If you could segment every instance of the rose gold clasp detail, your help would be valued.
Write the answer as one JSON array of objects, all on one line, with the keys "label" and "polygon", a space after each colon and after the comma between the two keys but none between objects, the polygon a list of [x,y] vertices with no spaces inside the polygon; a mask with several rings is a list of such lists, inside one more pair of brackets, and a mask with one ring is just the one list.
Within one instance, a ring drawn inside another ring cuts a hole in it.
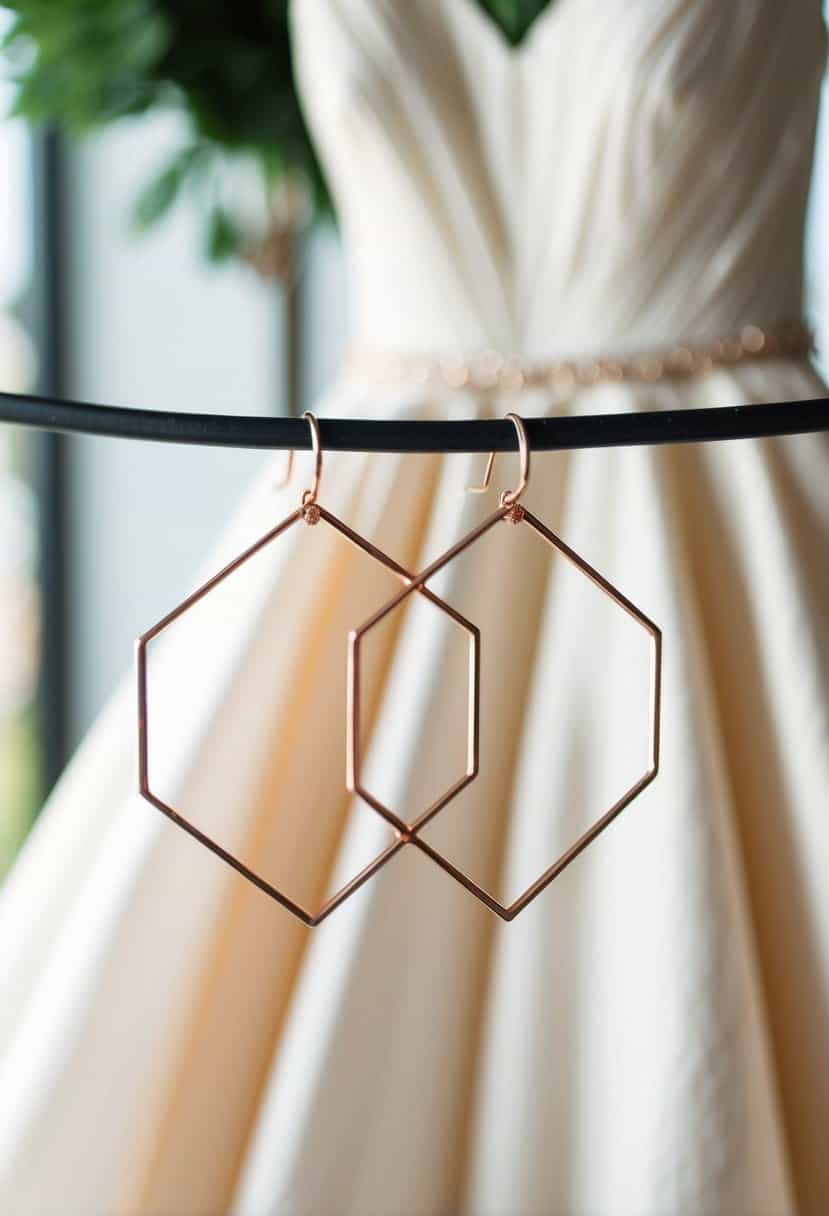
[{"label": "rose gold clasp detail", "polygon": [[[522,419],[515,413],[510,412],[506,416],[513,424],[517,434],[520,463],[520,477],[519,484],[511,491],[503,491],[500,498],[501,507],[515,506],[524,493],[528,485],[530,469],[530,448],[525,426]],[[484,493],[490,488],[497,453],[491,452],[488,459],[482,483],[478,486],[467,487],[467,493]]]}]

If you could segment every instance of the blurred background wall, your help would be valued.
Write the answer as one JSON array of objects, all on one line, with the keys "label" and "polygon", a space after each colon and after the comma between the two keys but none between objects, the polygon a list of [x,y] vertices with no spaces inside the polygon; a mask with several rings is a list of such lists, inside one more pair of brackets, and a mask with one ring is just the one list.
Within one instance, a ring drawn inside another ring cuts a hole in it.
[{"label": "blurred background wall", "polygon": [[[156,119],[130,124],[70,149],[65,161],[63,231],[66,252],[64,295],[67,395],[96,402],[200,411],[268,413],[285,408],[280,380],[282,310],[278,294],[247,269],[235,264],[218,273],[199,258],[195,216],[182,207],[146,239],[131,238],[126,221],[133,199],[166,147],[177,139],[176,123]],[[68,442],[66,485],[70,638],[68,682],[69,744],[77,742],[125,665],[127,639],[156,617],[186,584],[190,554],[195,563],[261,460],[261,455],[71,438]]]},{"label": "blurred background wall", "polygon": [[[180,137],[176,121],[152,117],[67,148],[65,159],[65,270],[66,394],[78,399],[151,408],[263,415],[289,411],[285,382],[286,314],[282,290],[236,262],[217,269],[202,260],[196,212],[178,208],[158,229],[138,238],[130,230],[126,216],[143,183]],[[72,437],[67,444],[68,575],[70,635],[68,683],[69,746],[79,741],[113,686],[131,662],[131,640],[186,592],[216,533],[264,460],[272,462],[278,478],[284,457],[206,448],[198,449]],[[334,232],[315,237],[301,253],[297,288],[300,299],[304,401],[293,406],[295,413],[314,401],[334,376],[347,327],[344,270]]]}]

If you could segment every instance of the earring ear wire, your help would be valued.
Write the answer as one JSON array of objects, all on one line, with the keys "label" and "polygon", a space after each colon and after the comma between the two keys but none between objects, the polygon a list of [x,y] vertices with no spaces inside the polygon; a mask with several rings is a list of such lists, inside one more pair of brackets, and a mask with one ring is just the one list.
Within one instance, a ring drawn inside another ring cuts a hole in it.
[{"label": "earring ear wire", "polygon": [[[504,416],[512,422],[517,434],[519,456],[520,460],[520,478],[518,486],[512,491],[506,491],[502,492],[500,501],[502,506],[515,506],[527,488],[530,470],[530,448],[525,425],[519,415],[511,412]],[[467,492],[476,494],[485,493],[490,487],[496,460],[496,451],[489,454],[483,480],[479,486],[467,486]]]},{"label": "earring ear wire", "polygon": [[285,468],[281,477],[273,483],[273,490],[280,490],[287,487],[292,478],[295,455],[294,450],[290,449],[288,453]]},{"label": "earring ear wire", "polygon": [[[308,421],[311,432],[311,442],[315,460],[314,479],[311,489],[305,492],[303,499],[303,505],[309,505],[316,501],[322,469],[322,450],[318,420],[310,410],[303,413],[303,418]],[[295,449],[289,449],[285,469],[281,478],[274,485],[273,489],[282,489],[288,485],[292,477],[295,461]]]},{"label": "earring ear wire", "polygon": [[317,505],[317,499],[322,473],[323,460],[320,430],[317,418],[311,411],[304,411],[303,418],[308,422],[311,435],[311,446],[314,459],[314,467],[311,487],[303,491],[301,498],[301,506],[304,519],[308,524],[316,524],[320,517],[320,509]]},{"label": "earring ear wire", "polygon": [[466,492],[470,494],[482,494],[487,492],[490,486],[496,458],[496,454],[494,451],[489,454],[484,474],[483,481],[478,485],[470,485],[466,487]]}]

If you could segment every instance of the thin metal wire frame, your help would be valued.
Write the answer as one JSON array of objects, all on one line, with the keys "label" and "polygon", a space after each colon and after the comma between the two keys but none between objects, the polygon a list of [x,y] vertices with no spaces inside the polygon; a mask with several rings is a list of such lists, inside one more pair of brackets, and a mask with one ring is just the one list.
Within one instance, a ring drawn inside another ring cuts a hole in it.
[{"label": "thin metal wire frame", "polygon": [[[422,571],[349,636],[348,746],[350,750],[348,771],[352,778],[351,788],[389,821],[402,835],[500,917],[509,922],[544,890],[655,778],[659,769],[661,700],[662,636],[659,627],[591,565],[517,501],[515,491],[505,495],[501,506]],[[422,828],[449,801],[446,797],[436,809],[430,808],[408,825],[353,778],[360,770],[358,718],[359,714],[359,652],[362,641],[369,632],[460,554],[478,541],[498,523],[508,519],[515,524],[525,524],[565,558],[642,627],[650,638],[650,667],[648,757],[646,769],[621,797],[524,891],[511,903],[504,905],[419,835]],[[522,471],[522,490],[527,481]]]},{"label": "thin metal wire frame", "polygon": [[346,784],[349,791],[356,794],[390,823],[406,843],[414,831],[423,826],[450,802],[479,774],[480,696],[480,631],[449,605],[444,604],[444,610],[468,635],[468,667],[466,745],[466,760],[464,772],[408,824],[366,787],[362,774],[360,709],[362,663],[361,659],[362,639],[387,613],[348,634],[346,730]]},{"label": "thin metal wire frame", "polygon": [[[408,842],[408,833],[395,829],[396,839],[353,878],[325,901],[317,912],[313,912],[271,884],[151,790],[149,770],[149,722],[147,652],[150,642],[259,552],[300,522],[315,524],[322,520],[358,549],[379,562],[405,584],[414,583],[414,575],[315,501],[319,475],[318,465],[313,490],[303,492],[303,504],[246,549],[137,639],[135,644],[138,706],[138,786],[141,795],[176,824],[254,885],[310,927],[318,925],[386,864]],[[470,782],[478,772],[478,683],[480,630],[420,582],[416,588],[428,601],[447,614],[469,634],[471,651],[470,668],[476,676],[470,691],[470,701],[474,703],[473,724],[470,728],[470,751],[466,774],[458,788]]]}]

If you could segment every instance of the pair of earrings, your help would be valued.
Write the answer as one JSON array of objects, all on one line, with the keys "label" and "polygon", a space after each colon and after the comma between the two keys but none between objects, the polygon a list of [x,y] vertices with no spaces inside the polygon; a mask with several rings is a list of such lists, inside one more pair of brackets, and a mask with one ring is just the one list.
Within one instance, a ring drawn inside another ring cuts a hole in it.
[{"label": "pair of earrings", "polygon": [[[652,621],[604,577],[520,503],[529,481],[530,449],[524,424],[517,414],[508,414],[517,432],[521,475],[516,489],[502,492],[498,508],[417,575],[408,571],[326,509],[318,500],[322,468],[322,448],[317,417],[305,412],[311,433],[314,469],[311,486],[302,493],[299,506],[177,606],[136,641],[138,699],[138,778],[140,795],[215,854],[310,927],[320,923],[407,844],[417,848],[503,919],[512,920],[649,785],[658,772],[660,743],[661,631]],[[402,584],[400,591],[348,636],[346,787],[376,811],[394,829],[395,839],[385,850],[315,911],[309,910],[272,885],[152,791],[149,774],[147,648],[150,642],[248,561],[296,525],[326,525],[395,575]],[[528,527],[576,568],[643,629],[649,637],[650,667],[648,754],[645,771],[606,812],[510,904],[501,903],[420,836],[421,829],[477,776],[479,764],[480,636],[478,628],[427,587],[429,580],[501,522]],[[367,788],[362,771],[360,727],[362,650],[367,635],[414,594],[420,594],[447,616],[467,635],[469,667],[466,771],[414,819],[407,821]],[[481,492],[490,484],[495,458],[490,455]],[[294,454],[290,454],[286,479],[290,476]]]}]

